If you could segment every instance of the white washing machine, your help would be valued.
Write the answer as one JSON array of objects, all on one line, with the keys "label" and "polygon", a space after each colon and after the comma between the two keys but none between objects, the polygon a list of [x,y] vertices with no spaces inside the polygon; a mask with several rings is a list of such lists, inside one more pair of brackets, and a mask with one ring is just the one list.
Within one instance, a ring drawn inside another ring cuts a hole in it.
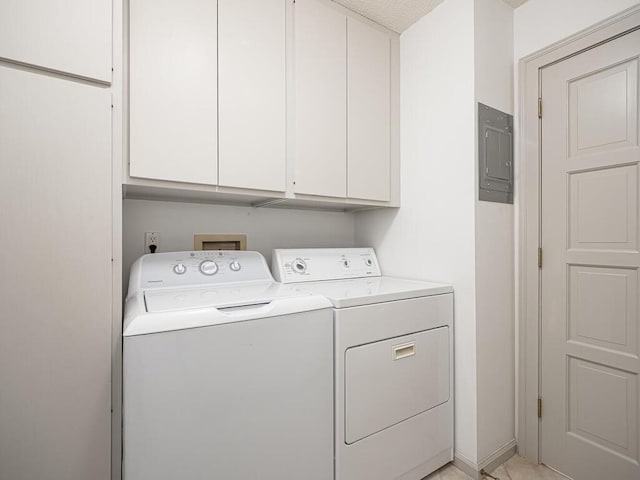
[{"label": "white washing machine", "polygon": [[453,295],[451,286],[382,276],[373,248],[344,249],[274,249],[272,270],[276,279],[286,284],[296,284],[310,292],[321,294],[330,300],[334,308],[335,350],[335,466],[336,480],[419,480],[453,459]]},{"label": "white washing machine", "polygon": [[333,315],[328,300],[295,287],[274,283],[264,259],[258,252],[200,251],[195,252],[161,253],[141,257],[132,267],[129,294],[126,302],[123,338],[124,347],[123,462],[124,480],[199,480],[206,479],[243,480],[333,479]]}]

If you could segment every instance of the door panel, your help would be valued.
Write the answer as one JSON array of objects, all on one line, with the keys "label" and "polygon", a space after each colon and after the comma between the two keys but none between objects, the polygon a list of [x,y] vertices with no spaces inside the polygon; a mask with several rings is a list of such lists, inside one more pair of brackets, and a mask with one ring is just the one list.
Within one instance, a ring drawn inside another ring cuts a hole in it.
[{"label": "door panel", "polygon": [[112,82],[112,0],[3,0],[0,4],[0,57],[15,61],[105,82]]},{"label": "door panel", "polygon": [[541,454],[543,462],[577,480],[592,480],[604,478],[629,479],[640,478],[638,443],[638,376],[640,372],[638,315],[640,254],[638,248],[638,183],[640,152],[638,145],[638,75],[640,47],[640,30],[541,70],[544,108],[542,127],[542,246],[545,255],[542,273],[542,380],[543,414],[541,426]]},{"label": "door panel", "polygon": [[137,177],[204,184],[217,184],[217,3],[209,0],[130,0],[130,176]]},{"label": "door panel", "polygon": [[111,92],[108,88],[0,66],[0,161],[3,183],[0,193],[2,216],[0,259],[4,272],[0,280],[0,480],[108,480],[110,476],[111,414],[112,256]]},{"label": "door panel", "polygon": [[388,35],[356,19],[348,18],[348,176],[347,197],[385,201],[389,201],[390,189],[390,40]]},{"label": "door panel", "polygon": [[346,19],[345,15],[315,0],[303,0],[295,3],[294,61],[295,65],[295,193],[342,197],[346,197],[347,114],[346,110],[347,68]]},{"label": "door panel", "polygon": [[219,98],[219,184],[223,186],[279,191],[285,191],[285,146],[286,140],[285,123],[286,91],[285,40],[285,0],[218,0],[219,30],[218,42]]}]

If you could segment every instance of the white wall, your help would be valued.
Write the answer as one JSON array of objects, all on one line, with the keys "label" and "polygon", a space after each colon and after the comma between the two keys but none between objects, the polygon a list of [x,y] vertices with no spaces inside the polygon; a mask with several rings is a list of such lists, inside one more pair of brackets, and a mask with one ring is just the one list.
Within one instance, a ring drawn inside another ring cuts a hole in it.
[{"label": "white wall", "polygon": [[[515,444],[515,379],[514,242],[514,205],[491,202],[478,201],[476,196],[475,210],[476,214],[476,339],[478,426],[478,462],[481,466],[503,447],[507,448]],[[513,9],[501,0],[475,0],[475,100],[513,115]]]},{"label": "white wall", "polygon": [[401,35],[401,208],[397,211],[370,211],[356,214],[356,244],[375,246],[385,274],[453,283],[455,291],[455,383],[456,454],[476,462],[476,411],[474,233],[475,184],[474,165],[474,99],[473,0],[447,0]]},{"label": "white wall", "polygon": [[160,251],[181,251],[193,249],[193,236],[200,233],[217,234],[247,234],[247,249],[261,251],[270,265],[272,248],[305,247],[348,247],[355,246],[353,213],[214,205],[140,200],[124,200],[123,225],[123,275],[125,295],[128,282],[130,265],[144,253],[144,232],[160,232]]},{"label": "white wall", "polygon": [[515,10],[514,21],[514,50],[515,60],[519,59],[571,35],[623,10],[639,3],[638,0],[530,0]]}]

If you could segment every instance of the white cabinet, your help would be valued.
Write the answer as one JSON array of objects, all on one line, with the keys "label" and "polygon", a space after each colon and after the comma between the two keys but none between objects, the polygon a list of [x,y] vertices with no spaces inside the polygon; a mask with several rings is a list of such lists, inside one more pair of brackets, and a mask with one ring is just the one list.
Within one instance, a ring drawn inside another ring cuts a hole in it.
[{"label": "white cabinet", "polygon": [[295,69],[295,128],[293,134],[295,138],[295,193],[340,197],[346,197],[346,156],[347,152],[346,107],[347,74],[346,43],[346,15],[315,0],[303,0],[295,3],[294,33]]},{"label": "white cabinet", "polygon": [[347,111],[348,125],[348,140],[347,197],[352,198],[386,201],[390,200],[390,139],[391,129],[390,95],[391,91],[390,78],[390,55],[391,41],[389,35],[362,22],[353,18],[348,18],[348,56],[348,107]]},{"label": "white cabinet", "polygon": [[110,479],[111,412],[112,258],[111,90],[107,86],[66,80],[58,76],[30,72],[4,65],[0,69],[0,165],[4,181],[0,193],[2,224],[0,231],[0,262],[4,269],[0,282],[0,474],[1,479],[31,479],[106,480]]},{"label": "white cabinet", "polygon": [[317,0],[301,0],[295,3],[295,132],[295,193],[350,198],[385,202],[390,200],[391,73],[391,39],[389,34],[366,23],[346,15],[335,8]]},{"label": "white cabinet", "polygon": [[130,176],[202,184],[217,184],[217,169],[217,2],[213,0],[130,0]]},{"label": "white cabinet", "polygon": [[2,0],[0,4],[0,58],[111,83],[112,0]]},{"label": "white cabinet", "polygon": [[133,195],[176,198],[229,201],[260,204],[287,201],[318,205],[376,206],[397,205],[399,197],[398,122],[399,87],[398,38],[390,32],[328,0],[130,0],[129,91],[130,120],[128,190]]},{"label": "white cabinet", "polygon": [[219,0],[218,4],[219,136],[219,185],[224,186],[277,191],[284,191],[286,187],[286,109],[285,0]]}]

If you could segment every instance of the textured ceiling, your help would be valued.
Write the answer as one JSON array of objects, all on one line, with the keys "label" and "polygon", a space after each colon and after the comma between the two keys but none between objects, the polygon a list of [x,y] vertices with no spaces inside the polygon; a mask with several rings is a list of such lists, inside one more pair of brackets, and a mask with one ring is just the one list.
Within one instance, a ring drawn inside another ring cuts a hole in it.
[{"label": "textured ceiling", "polygon": [[[337,3],[370,19],[396,32],[401,33],[445,0],[332,0]],[[526,2],[526,0],[503,0],[514,8],[515,8]]]}]

